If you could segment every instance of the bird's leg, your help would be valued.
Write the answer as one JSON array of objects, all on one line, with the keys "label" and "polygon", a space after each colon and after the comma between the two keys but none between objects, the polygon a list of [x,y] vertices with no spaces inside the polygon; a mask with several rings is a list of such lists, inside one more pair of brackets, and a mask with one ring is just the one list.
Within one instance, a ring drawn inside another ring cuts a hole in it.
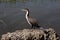
[{"label": "bird's leg", "polygon": [[35,28],[32,24],[32,29],[36,29]]},{"label": "bird's leg", "polygon": [[34,28],[32,24],[31,30],[33,28]]},{"label": "bird's leg", "polygon": [[33,26],[33,24],[31,28],[32,30]]}]

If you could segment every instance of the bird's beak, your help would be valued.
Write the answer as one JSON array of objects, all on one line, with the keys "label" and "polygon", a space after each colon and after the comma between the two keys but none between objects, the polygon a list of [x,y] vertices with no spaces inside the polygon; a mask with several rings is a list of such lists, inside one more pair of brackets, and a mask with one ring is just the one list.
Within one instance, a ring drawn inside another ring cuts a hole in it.
[{"label": "bird's beak", "polygon": [[23,9],[21,9],[21,11],[26,11]]}]

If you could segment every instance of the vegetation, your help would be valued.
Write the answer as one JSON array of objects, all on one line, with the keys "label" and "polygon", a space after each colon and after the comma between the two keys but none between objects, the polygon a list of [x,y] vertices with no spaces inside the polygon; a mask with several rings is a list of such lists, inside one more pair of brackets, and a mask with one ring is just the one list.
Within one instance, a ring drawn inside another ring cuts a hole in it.
[{"label": "vegetation", "polygon": [[60,1],[60,0],[0,0],[0,2],[24,2],[28,1],[35,2],[39,1],[42,2],[46,1],[49,2],[47,1],[53,2]]},{"label": "vegetation", "polygon": [[0,0],[0,2],[16,2],[16,0]]}]

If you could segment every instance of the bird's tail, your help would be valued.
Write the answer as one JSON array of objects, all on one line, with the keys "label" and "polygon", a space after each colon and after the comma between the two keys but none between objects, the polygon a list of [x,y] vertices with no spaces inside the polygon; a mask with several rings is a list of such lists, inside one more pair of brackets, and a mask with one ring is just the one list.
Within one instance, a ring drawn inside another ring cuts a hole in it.
[{"label": "bird's tail", "polygon": [[42,27],[37,24],[33,25],[36,27],[34,28],[39,28]]},{"label": "bird's tail", "polygon": [[42,27],[38,25],[37,27]]}]

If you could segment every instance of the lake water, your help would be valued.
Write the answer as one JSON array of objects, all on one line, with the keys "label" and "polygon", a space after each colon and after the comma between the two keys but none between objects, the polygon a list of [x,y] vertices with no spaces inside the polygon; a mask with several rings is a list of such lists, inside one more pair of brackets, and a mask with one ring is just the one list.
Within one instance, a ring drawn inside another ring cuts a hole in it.
[{"label": "lake water", "polygon": [[23,12],[19,9],[25,8],[29,8],[30,10],[30,15],[34,17],[39,21],[39,25],[40,25],[44,28],[54,28],[57,33],[60,34],[60,30],[59,32],[60,28],[60,1],[58,0],[54,0],[56,1],[48,0],[50,1],[46,0],[45,1],[43,0],[29,0],[21,2],[18,0],[14,3],[12,2],[1,2],[0,5],[0,37],[3,33],[4,34],[8,32],[12,32],[18,30],[27,28],[31,28],[31,27],[27,22],[25,18],[25,12]]}]

